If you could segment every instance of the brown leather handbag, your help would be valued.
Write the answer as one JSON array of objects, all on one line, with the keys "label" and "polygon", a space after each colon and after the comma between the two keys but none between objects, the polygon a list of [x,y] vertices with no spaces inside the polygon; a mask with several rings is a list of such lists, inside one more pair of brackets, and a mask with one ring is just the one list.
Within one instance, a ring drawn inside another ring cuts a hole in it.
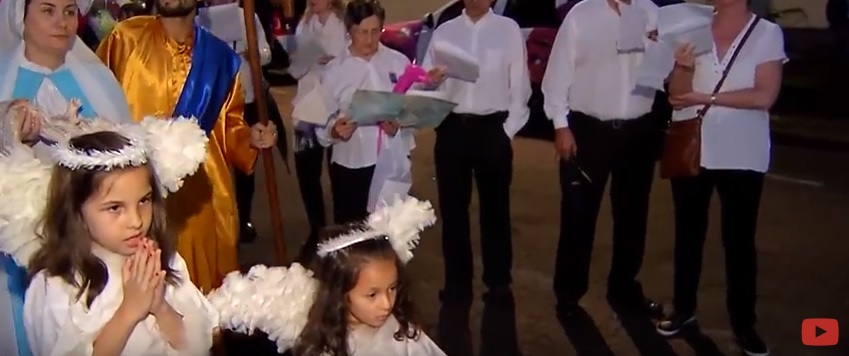
[{"label": "brown leather handbag", "polygon": [[[664,145],[660,163],[660,174],[662,178],[667,179],[698,176],[700,170],[701,162],[701,128],[703,117],[712,104],[708,104],[699,110],[695,118],[678,121],[670,121],[665,137]],[[731,57],[713,91],[712,97],[718,93],[729,73],[735,59],[760,20],[759,16],[749,26],[739,44],[734,50]]]}]

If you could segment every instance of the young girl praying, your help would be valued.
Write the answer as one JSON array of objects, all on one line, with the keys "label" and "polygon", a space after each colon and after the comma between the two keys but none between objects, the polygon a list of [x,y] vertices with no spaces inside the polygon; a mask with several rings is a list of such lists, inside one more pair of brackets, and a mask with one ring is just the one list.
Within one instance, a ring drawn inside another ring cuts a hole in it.
[{"label": "young girl praying", "polygon": [[[28,259],[32,277],[24,298],[23,322],[33,355],[205,355],[211,350],[213,333],[218,323],[218,315],[190,280],[185,262],[175,251],[173,236],[167,229],[163,196],[179,188],[182,178],[194,172],[203,159],[205,151],[205,135],[193,120],[162,120],[148,117],[139,125],[123,125],[104,130],[102,125],[84,125],[78,134],[51,147],[55,167],[34,171],[50,171],[43,209],[43,218],[38,226],[40,247]],[[18,153],[3,159],[27,159]]]},{"label": "young girl praying", "polygon": [[250,332],[250,328],[257,327],[277,342],[280,352],[290,349],[295,356],[434,356],[446,355],[424,332],[414,319],[410,291],[411,284],[405,273],[405,264],[412,256],[411,250],[417,243],[420,230],[436,221],[429,203],[409,198],[374,212],[366,224],[328,228],[308,271],[295,262],[290,268],[256,266],[245,277],[235,273],[228,276],[224,285],[210,296],[210,300],[222,313],[222,326],[242,332]]}]

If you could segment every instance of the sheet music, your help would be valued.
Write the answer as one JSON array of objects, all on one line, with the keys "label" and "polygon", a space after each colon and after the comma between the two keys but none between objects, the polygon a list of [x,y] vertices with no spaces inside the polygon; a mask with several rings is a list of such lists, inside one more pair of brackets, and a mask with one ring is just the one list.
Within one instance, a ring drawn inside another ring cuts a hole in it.
[{"label": "sheet music", "polygon": [[674,68],[674,53],[675,49],[670,44],[662,42],[656,42],[648,45],[637,73],[636,86],[663,91],[665,80]]},{"label": "sheet music", "polygon": [[352,121],[356,122],[360,126],[375,125],[382,121],[393,120],[399,116],[404,106],[403,94],[398,94],[390,92],[367,90],[357,90],[353,95],[348,110],[348,114]]},{"label": "sheet music", "polygon": [[359,125],[375,125],[382,121],[397,121],[401,127],[430,128],[437,127],[458,104],[439,98],[437,92],[417,91],[412,90],[405,94],[379,91],[363,90],[357,90],[354,94],[347,114]]},{"label": "sheet music", "polygon": [[197,23],[208,30],[215,36],[225,42],[230,43],[244,40],[246,31],[243,13],[237,2],[228,4],[218,5],[199,9],[198,14]]},{"label": "sheet music", "polygon": [[694,54],[698,56],[706,53],[712,51],[713,45],[713,39],[711,31],[711,26],[714,10],[711,6],[696,4],[685,3],[661,7],[658,11],[658,40],[670,44],[673,49],[684,43],[690,43],[694,48]]},{"label": "sheet music", "polygon": [[322,57],[327,55],[327,52],[319,41],[312,36],[297,36],[295,40],[297,50],[290,56],[291,62],[288,70],[291,75],[296,78],[302,77],[308,73],[318,61]]},{"label": "sheet music", "polygon": [[302,122],[307,122],[321,126],[325,126],[331,114],[326,104],[322,90],[321,84],[316,84],[309,92],[294,105],[292,116]]},{"label": "sheet music", "polygon": [[433,66],[444,66],[446,69],[446,76],[472,83],[476,82],[479,76],[479,64],[477,59],[470,53],[445,41],[436,41],[433,45]]}]

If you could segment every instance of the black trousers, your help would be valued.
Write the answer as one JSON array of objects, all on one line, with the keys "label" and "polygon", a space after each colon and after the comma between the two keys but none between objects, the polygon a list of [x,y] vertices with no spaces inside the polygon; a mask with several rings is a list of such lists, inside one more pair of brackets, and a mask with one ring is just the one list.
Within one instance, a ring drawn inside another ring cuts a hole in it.
[{"label": "black trousers", "polygon": [[438,127],[434,151],[436,176],[442,225],[442,246],[446,286],[468,286],[473,278],[473,260],[470,233],[469,207],[471,200],[473,178],[477,186],[480,211],[481,244],[483,267],[483,281],[489,287],[499,287],[511,284],[512,250],[510,208],[510,187],[512,179],[513,159],[512,143],[502,127],[507,115],[502,112],[483,116],[452,114]]},{"label": "black trousers", "polygon": [[[251,221],[252,205],[255,189],[254,173],[246,174],[236,169],[234,173],[234,182],[237,206],[240,224],[243,226]],[[276,103],[267,88],[265,91],[269,120],[273,122],[277,127],[279,133],[276,146],[284,161],[288,160],[288,147],[283,120]],[[249,127],[259,122],[258,109],[256,102],[246,103],[244,111],[244,118]]]},{"label": "black trousers", "polygon": [[343,224],[360,223],[368,217],[368,198],[371,182],[374,172],[375,166],[354,169],[345,167],[336,163],[331,163],[329,168],[334,216],[334,222],[339,225]]},{"label": "black trousers", "polygon": [[656,119],[650,114],[631,120],[602,121],[579,112],[572,112],[569,117],[569,126],[577,144],[577,155],[573,159],[560,162],[561,207],[561,225],[554,277],[554,292],[560,302],[576,302],[587,292],[590,264],[598,214],[608,177],[611,181],[610,195],[613,219],[613,247],[612,264],[608,278],[608,295],[619,298],[642,298],[642,286],[636,279],[641,267],[645,245],[649,199],[656,161],[662,137]]},{"label": "black trousers", "polygon": [[323,189],[321,179],[324,163],[326,157],[328,164],[332,152],[330,148],[326,149],[317,142],[314,132],[308,133],[302,133],[296,130],[295,135],[296,148],[294,154],[294,160],[299,189],[310,227],[310,238],[316,238],[319,231],[327,225],[326,219]]},{"label": "black trousers", "polygon": [[672,189],[675,212],[675,234],[676,242],[674,256],[675,271],[674,276],[674,305],[677,312],[687,314],[695,313],[697,302],[697,294],[702,264],[704,244],[708,227],[709,209],[712,194],[716,189],[721,205],[721,234],[725,255],[725,269],[727,285],[727,307],[734,330],[743,330],[754,325],[755,319],[757,259],[756,255],[755,238],[764,174],[752,171],[734,170],[703,170],[698,177],[672,179]]}]

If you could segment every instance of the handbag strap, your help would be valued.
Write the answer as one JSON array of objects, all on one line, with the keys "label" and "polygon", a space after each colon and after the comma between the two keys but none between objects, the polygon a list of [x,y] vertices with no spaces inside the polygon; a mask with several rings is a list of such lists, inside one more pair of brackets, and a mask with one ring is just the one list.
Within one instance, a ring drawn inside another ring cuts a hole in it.
[{"label": "handbag strap", "polygon": [[[760,16],[755,15],[755,18],[748,27],[739,44],[733,51],[728,63],[725,67],[719,80],[713,90],[711,96],[715,96],[719,91],[727,78],[734,63],[739,53],[747,41],[756,26],[761,19]],[[699,112],[699,118],[703,117],[707,111],[713,104],[709,103],[704,106]]]}]

